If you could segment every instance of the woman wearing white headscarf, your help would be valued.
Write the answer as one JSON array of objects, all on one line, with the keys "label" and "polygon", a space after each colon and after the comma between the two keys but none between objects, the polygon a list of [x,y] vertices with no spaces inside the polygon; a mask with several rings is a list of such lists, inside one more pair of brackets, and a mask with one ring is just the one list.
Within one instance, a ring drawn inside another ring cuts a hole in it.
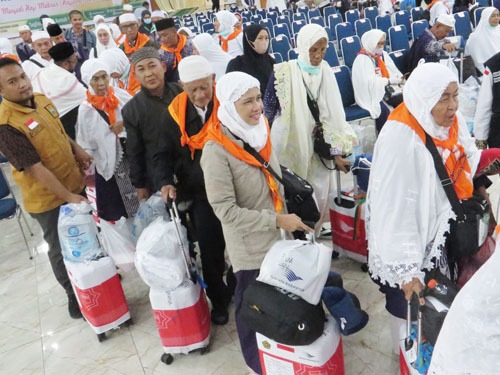
[{"label": "woman wearing white headscarf", "polygon": [[118,46],[114,40],[110,29],[108,25],[104,23],[99,23],[96,27],[94,31],[96,35],[96,46],[92,48],[89,54],[89,58],[92,59],[100,57],[103,51],[114,48],[117,48]]},{"label": "woman wearing white headscarf", "polygon": [[385,87],[388,85],[397,85],[403,82],[402,74],[395,65],[392,59],[383,49],[386,39],[385,32],[377,29],[373,29],[363,34],[361,40],[363,48],[354,61],[352,69],[352,81],[356,103],[362,108],[370,112],[370,116],[376,120],[376,125],[377,131],[380,131],[390,112],[387,104],[382,101],[385,94]]},{"label": "woman wearing white headscarf", "polygon": [[367,212],[366,216],[370,271],[373,279],[381,286],[380,290],[386,295],[386,308],[393,317],[393,337],[399,346],[399,331],[406,315],[407,300],[424,289],[424,273],[435,268],[453,279],[455,273],[450,271],[445,244],[445,233],[450,229],[449,220],[455,216],[435,169],[433,159],[425,144],[425,132],[431,136],[448,171],[453,171],[453,186],[460,200],[470,198],[473,192],[473,179],[481,154],[470,135],[463,117],[458,113],[458,78],[446,67],[438,63],[427,63],[417,66],[403,88],[404,102],[393,111],[379,136],[375,147],[367,196]]},{"label": "woman wearing white headscarf", "polygon": [[216,42],[220,45],[223,51],[228,53],[233,58],[243,54],[243,34],[241,30],[234,27],[238,20],[234,14],[225,10],[221,10],[215,14],[214,25]]},{"label": "woman wearing white headscarf", "polygon": [[484,64],[487,60],[498,52],[500,52],[500,27],[498,27],[500,19],[500,11],[494,7],[487,7],[482,12],[480,21],[475,30],[470,35],[465,48],[465,54],[471,56],[477,69],[482,73],[484,69]]},{"label": "woman wearing white headscarf", "polygon": [[228,252],[237,282],[235,293],[235,319],[242,351],[246,363],[256,374],[261,374],[261,370],[255,334],[240,318],[243,291],[257,278],[261,264],[266,253],[275,241],[280,239],[280,227],[287,231],[302,230],[311,230],[294,214],[285,214],[283,188],[279,184],[261,164],[243,149],[243,140],[255,149],[270,165],[279,174],[280,166],[276,157],[273,153],[267,121],[262,114],[263,105],[258,80],[245,73],[239,72],[231,72],[222,77],[217,84],[216,95],[220,102],[218,113],[219,123],[211,123],[209,140],[204,146],[201,163],[205,178],[205,185],[208,199],[216,215],[221,222]]},{"label": "woman wearing white headscarf", "polygon": [[[272,125],[272,135],[273,145],[281,164],[291,169],[313,186],[321,217],[315,228],[319,230],[323,222],[329,221],[328,194],[334,190],[333,172],[327,168],[333,168],[334,164],[346,173],[349,162],[342,156],[350,153],[357,141],[354,131],[346,121],[340,92],[334,74],[327,62],[323,60],[328,43],[328,37],[324,28],[315,24],[308,24],[301,29],[297,39],[299,54],[298,59],[274,65],[274,76],[270,79],[265,97],[265,113]],[[313,130],[315,123],[307,102],[308,92],[317,101],[325,140],[331,147],[331,152],[334,156],[334,162],[322,159],[313,151]]]},{"label": "woman wearing white headscarf", "polygon": [[111,86],[116,88],[120,88],[126,90],[129,94],[133,96],[134,94],[133,90],[128,90],[128,81],[130,70],[130,61],[125,54],[120,48],[113,48],[108,50],[103,51],[99,59],[99,60],[107,65],[110,73],[111,81]]},{"label": "woman wearing white headscarf", "polygon": [[206,58],[212,66],[216,75],[216,82],[225,74],[227,66],[229,62],[232,58],[228,53],[224,52],[221,48],[215,41],[211,35],[206,33],[203,33],[198,35],[193,38],[193,43],[199,55],[200,55]]},{"label": "woman wearing white headscarf", "polygon": [[129,179],[128,163],[124,157],[124,150],[126,139],[126,134],[123,124],[121,109],[132,98],[126,91],[109,86],[110,79],[108,66],[96,58],[85,62],[81,67],[82,79],[88,86],[87,98],[79,107],[76,137],[76,142],[84,149],[93,156],[95,164],[95,177],[97,212],[98,216],[105,220],[117,220],[123,217],[132,217],[138,210],[138,201],[135,189]]}]

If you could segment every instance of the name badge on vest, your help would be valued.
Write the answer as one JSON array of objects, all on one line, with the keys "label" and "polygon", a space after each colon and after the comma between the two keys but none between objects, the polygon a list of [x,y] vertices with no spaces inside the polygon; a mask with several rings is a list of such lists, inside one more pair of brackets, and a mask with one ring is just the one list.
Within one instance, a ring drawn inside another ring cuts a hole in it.
[{"label": "name badge on vest", "polygon": [[381,69],[378,67],[375,68],[375,73],[377,76],[381,76]]},{"label": "name badge on vest", "polygon": [[43,128],[39,126],[40,124],[36,121],[32,119],[29,119],[25,124],[28,128],[30,132],[30,135],[33,136],[37,134],[37,133]]},{"label": "name badge on vest", "polygon": [[52,104],[48,104],[45,108],[54,118],[57,118],[59,115],[57,110]]}]

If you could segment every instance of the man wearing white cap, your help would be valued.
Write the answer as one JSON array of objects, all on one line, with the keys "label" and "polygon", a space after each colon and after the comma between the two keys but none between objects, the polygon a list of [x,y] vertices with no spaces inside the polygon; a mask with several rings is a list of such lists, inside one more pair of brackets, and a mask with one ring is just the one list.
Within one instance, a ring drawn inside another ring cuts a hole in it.
[{"label": "man wearing white cap", "polygon": [[182,58],[178,67],[180,83],[184,90],[173,100],[168,109],[175,123],[167,129],[167,136],[162,141],[160,151],[154,156],[156,171],[156,180],[160,183],[163,200],[174,199],[178,202],[190,202],[188,212],[199,244],[202,265],[203,277],[207,285],[207,294],[212,304],[211,320],[214,324],[223,325],[228,321],[228,305],[231,299],[232,293],[223,279],[225,242],[220,222],[215,215],[207,199],[203,175],[200,163],[203,148],[208,136],[208,127],[211,122],[217,121],[218,101],[215,95],[215,76],[212,66],[204,57],[197,55]]},{"label": "man wearing white cap", "polygon": [[124,14],[129,13],[133,13],[133,6],[130,4],[124,4],[122,9],[123,13]]},{"label": "man wearing white cap", "polygon": [[32,35],[32,46],[36,53],[27,60],[22,63],[22,67],[24,71],[31,81],[34,76],[38,72],[45,67],[49,66],[52,62],[52,58],[48,52],[53,45],[49,34],[45,31],[35,31]]},{"label": "man wearing white cap", "polygon": [[32,33],[30,27],[27,25],[21,25],[18,29],[19,33],[19,37],[23,40],[18,44],[16,46],[16,51],[21,61],[27,60],[36,53],[32,47]]},{"label": "man wearing white cap", "polygon": [[448,4],[445,0],[434,0],[428,5],[427,10],[428,10],[430,14],[429,23],[430,26],[433,26],[437,20],[438,17],[442,15],[448,15],[452,13]]},{"label": "man wearing white cap", "polygon": [[454,27],[455,21],[454,17],[449,14],[441,14],[436,20],[432,27],[425,30],[422,34],[413,44],[409,52],[408,59],[408,68],[409,72],[413,71],[422,59],[425,62],[439,62],[440,54],[445,51],[452,53],[457,47],[446,38]]}]

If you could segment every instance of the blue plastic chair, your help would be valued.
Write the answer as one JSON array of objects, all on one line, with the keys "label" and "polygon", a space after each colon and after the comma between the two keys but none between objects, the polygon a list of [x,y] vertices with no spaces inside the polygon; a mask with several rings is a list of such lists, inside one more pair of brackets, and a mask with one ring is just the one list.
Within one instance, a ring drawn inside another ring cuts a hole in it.
[{"label": "blue plastic chair", "polygon": [[369,19],[365,18],[363,19],[357,20],[354,25],[357,37],[358,36],[361,40],[362,35],[368,31],[370,31],[372,28],[371,24]]},{"label": "blue plastic chair", "polygon": [[335,33],[331,28],[326,26],[324,28],[327,33],[329,40],[330,41],[334,43],[336,42],[336,37]]},{"label": "blue plastic chair", "polygon": [[288,58],[288,53],[291,49],[291,45],[288,37],[282,34],[279,34],[271,40],[271,48],[273,53],[278,53],[284,58],[282,59]]},{"label": "blue plastic chair", "polygon": [[298,33],[302,27],[306,25],[306,22],[304,21],[294,21],[292,24],[292,30],[294,35]]},{"label": "blue plastic chair", "polygon": [[266,28],[269,34],[270,38],[274,37],[273,28],[274,27],[272,21],[269,19],[265,19],[260,22],[260,25]]},{"label": "blue plastic chair", "polygon": [[488,0],[476,0],[476,1],[480,7],[487,7],[492,6],[490,5]]},{"label": "blue plastic chair", "polygon": [[412,8],[410,11],[412,22],[415,22],[421,20],[423,15],[423,8],[421,7],[414,7],[416,8]]},{"label": "blue plastic chair", "polygon": [[332,68],[339,88],[346,117],[347,122],[358,121],[367,118],[371,118],[369,112],[363,109],[357,105],[355,101],[354,92],[352,84],[351,73],[350,68],[344,65],[345,66],[338,66]]},{"label": "blue plastic chair", "polygon": [[477,27],[478,23],[479,24],[483,10],[486,8],[482,7],[474,10],[474,21],[475,25],[473,26]]},{"label": "blue plastic chair", "polygon": [[267,14],[267,19],[271,20],[271,21],[273,24],[274,25],[278,23],[277,20],[279,13],[278,12],[270,11]]},{"label": "blue plastic chair", "polygon": [[397,25],[389,28],[389,42],[391,47],[391,51],[405,50],[409,50],[410,47],[408,39],[408,34],[404,25]]},{"label": "blue plastic chair", "polygon": [[336,26],[339,24],[343,23],[343,20],[341,15],[339,14],[331,14],[327,19],[327,24],[330,29],[331,29],[334,36],[334,40],[336,40]]},{"label": "blue plastic chair", "polygon": [[[395,25],[404,25],[406,29],[406,30],[409,34],[411,31],[411,17],[409,12],[405,10],[400,10],[402,11],[399,11],[394,14],[395,18]],[[411,33],[407,36],[411,39]]]},{"label": "blue plastic chair", "polygon": [[340,41],[345,38],[348,37],[356,35],[353,27],[352,24],[345,22],[336,25],[336,31],[337,43],[340,47]]},{"label": "blue plastic chair", "polygon": [[280,35],[285,35],[288,39],[290,41],[292,39],[288,25],[284,24],[278,24],[273,26],[273,29],[275,37],[277,37]]},{"label": "blue plastic chair", "polygon": [[427,20],[423,19],[423,20],[416,21],[412,23],[411,28],[412,26],[412,37],[414,41],[418,39],[425,31],[429,26],[429,24]]},{"label": "blue plastic chair", "polygon": [[248,22],[246,22],[242,24],[242,27],[244,31],[247,27],[248,27],[254,24],[254,22],[250,21]]},{"label": "blue plastic chair", "polygon": [[308,16],[308,17],[311,23],[311,19],[314,17],[322,17],[320,10],[317,8],[312,8],[314,9],[309,9]]},{"label": "blue plastic chair", "polygon": [[328,17],[333,14],[337,14],[338,13],[335,7],[333,6],[328,6],[324,8],[323,13],[324,11],[324,15],[325,20],[328,20]]},{"label": "blue plastic chair", "polygon": [[298,51],[295,49],[290,49],[288,52],[288,59],[290,60],[294,60],[298,59]]},{"label": "blue plastic chair", "polygon": [[299,7],[298,9],[297,7],[297,12],[302,13],[303,13],[306,18],[306,21],[309,22],[309,8],[307,7]]},{"label": "blue plastic chair", "polygon": [[[22,209],[18,203],[14,194],[12,191],[1,165],[0,166],[0,221],[16,218],[20,229],[29,255],[29,259],[33,258],[24,229],[21,223],[21,218],[22,218],[31,236],[33,236],[33,233],[27,221]],[[6,163],[7,161],[4,156],[0,154],[0,163]]]},{"label": "blue plastic chair", "polygon": [[373,7],[369,7],[364,10],[364,17],[367,19],[369,19],[372,26],[373,27],[375,26],[376,22],[376,18],[378,15],[378,8],[375,6],[371,6]]},{"label": "blue plastic chair", "polygon": [[192,26],[188,28],[195,34],[199,34],[199,30],[197,26]]},{"label": "blue plastic chair", "polygon": [[298,12],[293,14],[293,21],[302,21],[308,23],[308,19],[306,15],[304,13]]},{"label": "blue plastic chair", "polygon": [[409,51],[407,50],[401,50],[397,51],[394,51],[389,53],[389,55],[394,62],[399,71],[403,74],[407,73],[408,61],[408,57]]},{"label": "blue plastic chair", "polygon": [[241,13],[243,20],[244,18],[245,22],[249,22],[252,16],[253,15],[251,11],[244,11]]},{"label": "blue plastic chair", "polygon": [[325,27],[325,25],[323,17],[319,16],[317,17],[311,17],[310,19],[310,23],[313,24],[317,24],[323,27]]},{"label": "blue plastic chair", "polygon": [[470,19],[469,12],[465,11],[457,13],[454,14],[455,22],[454,28],[455,34],[456,35],[460,35],[466,41],[467,41],[472,31]]},{"label": "blue plastic chair", "polygon": [[190,27],[195,26],[195,24],[193,20],[187,20],[189,21],[184,21],[183,26],[186,27]]},{"label": "blue plastic chair", "polygon": [[280,15],[282,16],[278,16],[277,21],[275,24],[276,25],[282,23],[287,25],[290,31],[292,29],[291,24],[291,18],[290,18],[286,15]]},{"label": "blue plastic chair", "polygon": [[325,54],[324,59],[331,67],[338,66],[340,65],[337,52],[334,44],[331,40],[328,44],[328,47]]},{"label": "blue plastic chair", "polygon": [[269,54],[274,58],[275,62],[275,64],[278,64],[283,62],[283,58],[280,53],[276,52],[274,53]]},{"label": "blue plastic chair", "polygon": [[256,23],[256,24],[261,22],[263,19],[261,15],[257,14],[251,16],[250,21]]},{"label": "blue plastic chair", "polygon": [[343,58],[344,60],[344,64],[350,68],[352,68],[353,63],[356,57],[361,49],[361,44],[360,40],[358,36],[354,35],[354,36],[347,37],[342,39],[340,44]]},{"label": "blue plastic chair", "polygon": [[359,20],[360,18],[360,12],[356,9],[350,9],[352,10],[348,10],[345,14],[345,20],[353,25],[354,25],[355,21]]},{"label": "blue plastic chair", "polygon": [[256,11],[256,15],[260,15],[262,19],[266,19],[267,17],[267,13],[265,9],[257,9]]},{"label": "blue plastic chair", "polygon": [[276,5],[275,7],[270,7],[268,10],[268,15],[269,13],[270,12],[274,12],[279,15],[280,13],[279,9]]},{"label": "blue plastic chair", "polygon": [[392,26],[391,16],[388,14],[384,14],[386,15],[380,15],[376,17],[376,28],[383,31],[388,35],[389,28]]}]

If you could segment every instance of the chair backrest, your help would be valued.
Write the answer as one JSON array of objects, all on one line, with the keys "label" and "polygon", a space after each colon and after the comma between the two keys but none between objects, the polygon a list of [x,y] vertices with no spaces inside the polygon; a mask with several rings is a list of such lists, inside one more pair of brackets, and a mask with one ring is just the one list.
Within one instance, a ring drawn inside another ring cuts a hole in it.
[{"label": "chair backrest", "polygon": [[284,24],[278,24],[273,27],[274,34],[277,38],[280,35],[284,35],[288,38],[289,42],[291,40],[291,36],[288,25]]},{"label": "chair backrest", "polygon": [[405,10],[401,10],[395,13],[395,25],[403,25],[406,27],[406,31],[409,32],[411,29],[411,17],[409,11]]},{"label": "chair backrest", "polygon": [[336,25],[337,25],[343,22],[342,16],[341,15],[337,13],[338,14],[331,14],[327,19],[327,23],[328,27],[330,27],[335,34]]},{"label": "chair backrest", "polygon": [[423,19],[423,20],[416,21],[412,23],[411,28],[412,26],[412,37],[414,41],[418,39],[422,34],[429,26],[429,24],[427,20]]},{"label": "chair backrest", "polygon": [[336,34],[338,45],[340,45],[340,41],[344,38],[355,35],[355,32],[353,26],[349,23],[345,22],[336,25]]},{"label": "chair backrest", "polygon": [[0,199],[2,199],[10,195],[10,188],[5,175],[0,165]]},{"label": "chair backrest", "polygon": [[412,8],[410,11],[412,22],[415,22],[422,19],[423,13],[423,8],[421,7],[414,7],[416,8]]},{"label": "chair backrest", "polygon": [[325,25],[323,17],[319,16],[317,17],[311,17],[310,19],[310,23],[313,24],[317,24],[323,27],[325,27]]},{"label": "chair backrest", "polygon": [[273,28],[273,24],[271,20],[269,19],[265,19],[260,22],[260,25],[266,28],[269,34],[270,38],[274,37]]},{"label": "chair backrest", "polygon": [[408,39],[408,35],[405,25],[398,25],[390,27],[389,32],[389,41],[392,51],[405,50],[409,50],[410,47]]},{"label": "chair backrest", "polygon": [[289,28],[290,31],[291,29],[291,19],[286,15],[282,14],[281,16],[278,16],[277,21],[275,24],[276,25],[282,23],[286,24]]},{"label": "chair backrest", "polygon": [[251,25],[252,25],[255,23],[251,21],[248,22],[246,22],[242,24],[242,26],[243,30],[244,30]]},{"label": "chair backrest", "polygon": [[191,20],[192,22],[193,18],[191,15],[190,15],[183,15],[183,17],[182,17],[184,21]]},{"label": "chair backrest", "polygon": [[279,14],[278,12],[270,11],[267,14],[267,19],[272,20],[270,21],[274,24],[272,25],[277,24],[277,19]]},{"label": "chair backrest", "polygon": [[321,14],[320,10],[317,8],[312,8],[314,9],[309,9],[308,16],[310,21],[312,17],[322,17]]},{"label": "chair backrest", "polygon": [[280,53],[283,58],[284,59],[288,57],[288,52],[291,48],[290,42],[288,37],[282,34],[279,34],[271,40],[271,44],[272,52],[275,53]]},{"label": "chair backrest", "polygon": [[335,7],[333,6],[328,6],[323,9],[324,15],[325,20],[328,20],[328,17],[333,14],[337,14],[338,13]]},{"label": "chair backrest", "polygon": [[256,14],[256,15],[260,15],[262,18],[263,19],[267,18],[267,13],[265,9],[257,9]]},{"label": "chair backrest", "polygon": [[244,20],[245,19],[246,21],[250,21],[250,20],[253,14],[252,13],[252,12],[247,10],[247,11],[242,12],[241,14]]},{"label": "chair backrest", "polygon": [[351,9],[346,12],[345,15],[346,22],[349,22],[354,25],[355,21],[360,19],[360,14],[358,10],[356,9]]},{"label": "chair backrest", "polygon": [[307,23],[308,21],[308,20],[305,14],[300,12],[298,12],[293,14],[293,21],[299,21],[299,20],[303,21]]},{"label": "chair backrest", "polygon": [[269,7],[268,12],[268,13],[271,12],[275,12],[276,14],[280,14],[280,11],[278,7],[276,6],[272,7]]},{"label": "chair backrest", "polygon": [[340,44],[341,46],[342,55],[344,60],[344,64],[350,68],[352,68],[353,63],[356,57],[361,49],[361,45],[360,40],[358,36],[354,35],[355,36],[350,36],[342,39]]},{"label": "chair backrest", "polygon": [[307,21],[309,21],[309,8],[307,7],[298,7],[296,12],[303,13],[306,18]]},{"label": "chair backrest", "polygon": [[331,40],[328,44],[328,47],[325,54],[324,59],[328,64],[332,67],[340,65],[339,58],[334,44]]},{"label": "chair backrest", "polygon": [[186,20],[188,21],[184,21],[183,24],[184,27],[190,27],[195,25],[193,20]]},{"label": "chair backrest", "polygon": [[479,24],[483,10],[486,8],[482,7],[474,10],[474,21],[475,27]]},{"label": "chair backrest", "polygon": [[327,33],[329,40],[329,41],[334,42],[336,41],[336,37],[335,33],[330,27],[326,26],[324,28]]},{"label": "chair backrest", "polygon": [[197,26],[190,26],[189,29],[195,34],[199,34],[199,30]]},{"label": "chair backrest", "polygon": [[454,14],[455,22],[455,23],[454,27],[455,35],[460,35],[466,41],[469,37],[472,31],[469,12],[467,11],[461,11],[463,12],[456,13]]},{"label": "chair backrest", "polygon": [[354,25],[355,27],[356,34],[361,40],[362,35],[368,31],[370,31],[372,28],[371,24],[369,19],[365,18],[363,19],[357,20]]},{"label": "chair backrest", "polygon": [[288,52],[288,59],[290,60],[294,60],[298,58],[298,53],[297,49],[290,49]]},{"label": "chair backrest", "polygon": [[306,22],[301,20],[299,21],[294,21],[292,24],[292,28],[293,34],[297,34],[300,30],[302,27],[306,25]]},{"label": "chair backrest", "polygon": [[487,7],[491,6],[488,0],[476,0],[476,1],[480,7]]},{"label": "chair backrest", "polygon": [[338,85],[342,100],[344,108],[355,104],[354,90],[353,89],[350,68],[344,65],[342,66],[333,67],[332,69],[335,75],[336,80]]},{"label": "chair backrest", "polygon": [[283,62],[283,58],[280,53],[277,52],[269,54],[274,58],[275,62],[275,64],[279,64],[279,63]]},{"label": "chair backrest", "polygon": [[388,14],[384,14],[386,15],[380,15],[376,17],[376,28],[381,30],[385,32],[387,35],[389,29],[392,25],[391,16]]},{"label": "chair backrest", "polygon": [[262,17],[260,14],[255,14],[250,17],[250,20],[255,23],[260,23],[260,20],[261,22],[263,18]]},{"label": "chair backrest", "polygon": [[409,51],[407,50],[401,50],[397,51],[394,51],[389,53],[389,55],[395,64],[399,71],[404,75],[407,71],[408,65],[408,61],[407,61],[409,53]]},{"label": "chair backrest", "polygon": [[214,25],[212,23],[202,24],[202,31],[205,33],[213,33],[214,31]]},{"label": "chair backrest", "polygon": [[364,17],[370,20],[370,22],[373,28],[375,25],[376,18],[378,15],[378,8],[375,6],[371,6],[373,7],[369,7],[364,10]]}]

